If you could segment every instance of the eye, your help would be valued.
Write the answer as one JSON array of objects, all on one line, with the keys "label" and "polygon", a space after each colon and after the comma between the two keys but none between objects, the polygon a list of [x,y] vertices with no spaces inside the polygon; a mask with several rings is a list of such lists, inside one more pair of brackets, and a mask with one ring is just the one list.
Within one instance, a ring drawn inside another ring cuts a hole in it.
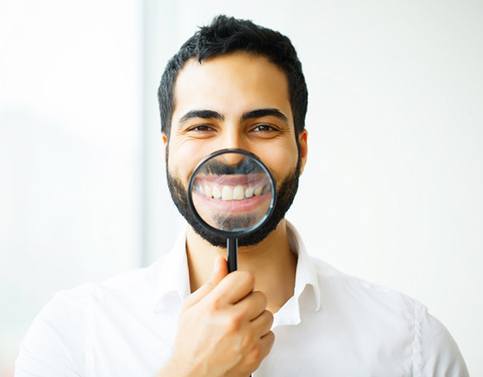
[{"label": "eye", "polygon": [[212,126],[204,124],[200,124],[202,125],[197,125],[189,128],[188,131],[189,132],[204,133],[212,131],[214,131],[214,129]]},{"label": "eye", "polygon": [[277,131],[277,130],[274,126],[267,124],[258,124],[260,125],[256,125],[253,129],[252,127],[251,131],[256,132],[262,132],[264,133]]}]

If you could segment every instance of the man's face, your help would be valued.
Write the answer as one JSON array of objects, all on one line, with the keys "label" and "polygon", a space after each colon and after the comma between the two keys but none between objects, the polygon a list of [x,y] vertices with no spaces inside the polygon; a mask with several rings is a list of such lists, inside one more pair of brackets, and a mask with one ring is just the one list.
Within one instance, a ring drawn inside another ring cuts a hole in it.
[{"label": "man's face", "polygon": [[[239,148],[252,152],[260,158],[271,172],[277,184],[278,200],[271,222],[248,238],[240,240],[240,246],[258,243],[275,228],[290,206],[297,189],[299,173],[305,165],[307,148],[307,136],[305,131],[296,136],[293,120],[289,97],[288,84],[285,74],[275,65],[265,58],[239,52],[205,60],[200,65],[196,59],[189,60],[178,74],[174,90],[174,106],[169,143],[167,136],[163,134],[163,140],[167,148],[167,163],[168,183],[173,200],[182,214],[196,231],[215,246],[223,246],[226,240],[204,230],[187,208],[186,192],[190,175],[201,159],[215,151],[226,148]],[[296,137],[299,141],[300,153],[297,147]]]}]

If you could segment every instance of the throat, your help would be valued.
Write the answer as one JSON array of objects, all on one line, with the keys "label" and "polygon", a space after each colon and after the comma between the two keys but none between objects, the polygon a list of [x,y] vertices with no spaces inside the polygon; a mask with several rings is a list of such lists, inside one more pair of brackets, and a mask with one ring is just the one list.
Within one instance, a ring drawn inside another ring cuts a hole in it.
[{"label": "throat", "polygon": [[[297,253],[293,253],[290,249],[286,225],[286,221],[282,220],[274,231],[269,234],[266,238],[256,245],[242,247],[238,248],[238,269],[252,272],[255,277],[255,290],[260,291],[266,295],[268,303],[267,309],[274,313],[278,311],[294,294],[296,268],[297,264]],[[189,272],[191,292],[195,291],[209,280],[215,258],[220,255],[226,258],[226,248],[215,247],[198,235],[191,227],[187,233],[186,248]]]}]

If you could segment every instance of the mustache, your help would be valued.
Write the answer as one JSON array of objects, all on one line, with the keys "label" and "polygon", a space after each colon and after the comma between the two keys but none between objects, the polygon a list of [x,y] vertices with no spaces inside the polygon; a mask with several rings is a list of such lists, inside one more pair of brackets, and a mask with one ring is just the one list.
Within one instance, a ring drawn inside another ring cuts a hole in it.
[{"label": "mustache", "polygon": [[244,158],[236,164],[228,165],[222,163],[218,161],[211,161],[205,170],[206,173],[216,175],[224,175],[245,174],[249,174],[260,169],[252,162],[248,159]]}]

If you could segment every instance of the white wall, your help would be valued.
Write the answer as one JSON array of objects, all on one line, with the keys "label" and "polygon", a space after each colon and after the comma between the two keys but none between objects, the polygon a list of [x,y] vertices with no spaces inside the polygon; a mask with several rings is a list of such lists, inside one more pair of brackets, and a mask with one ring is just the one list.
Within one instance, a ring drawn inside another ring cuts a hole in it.
[{"label": "white wall", "polygon": [[478,319],[483,317],[482,239],[483,219],[482,188],[483,54],[483,7],[481,2],[459,1],[264,1],[246,0],[242,2],[151,0],[65,2],[61,1],[5,0],[0,5],[0,307],[0,375],[14,356],[19,339],[30,321],[54,291],[90,280],[100,279],[130,267],[151,262],[169,248],[181,223],[171,202],[165,183],[156,94],[156,89],[166,61],[195,30],[219,12],[246,18],[288,34],[298,50],[307,78],[310,98],[307,125],[310,135],[310,155],[297,200],[288,216],[302,232],[311,252],[345,272],[401,290],[426,304],[432,313],[446,324],[459,344],[473,376],[483,375],[483,361],[478,357],[483,347],[483,326]]},{"label": "white wall", "polygon": [[141,237],[142,125],[141,121],[142,83],[141,5],[134,0],[120,2],[87,0],[82,2],[14,0],[0,3],[0,309],[0,376],[9,375],[19,341],[32,319],[55,291],[74,286],[86,281],[101,279],[139,264],[141,256]]},{"label": "white wall", "polygon": [[[309,161],[301,182],[301,188],[289,217],[300,229],[311,252],[343,271],[399,290],[423,302],[435,316],[444,322],[458,343],[467,362],[472,376],[483,375],[483,327],[482,268],[483,192],[482,166],[483,152],[483,75],[483,3],[476,1],[278,1],[249,1],[239,2],[211,1],[169,1],[151,11],[148,22],[162,36],[147,46],[148,58],[154,56],[161,65],[147,73],[147,82],[158,82],[166,60],[199,26],[210,22],[214,15],[221,13],[242,17],[281,31],[290,37],[298,50],[309,87],[309,112],[307,118],[310,145]],[[146,247],[148,260],[154,260],[174,239],[172,215],[176,214],[165,188],[160,193],[157,187],[152,192],[157,203],[152,209],[151,219],[155,219]],[[157,161],[147,169],[154,182],[160,181]],[[149,152],[159,158],[160,145],[157,137]],[[159,129],[159,119],[153,115],[151,129]]]}]

